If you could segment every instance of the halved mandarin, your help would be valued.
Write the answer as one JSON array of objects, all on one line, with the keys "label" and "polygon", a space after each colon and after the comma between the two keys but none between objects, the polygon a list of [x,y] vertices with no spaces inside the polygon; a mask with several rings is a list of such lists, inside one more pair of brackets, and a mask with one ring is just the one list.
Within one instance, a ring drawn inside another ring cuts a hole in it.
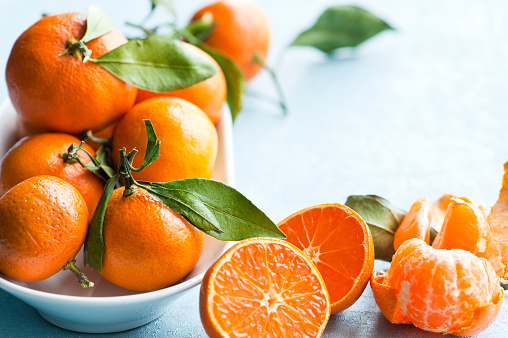
[{"label": "halved mandarin", "polygon": [[200,296],[200,312],[202,323],[207,333],[211,337],[320,337],[324,330],[330,315],[330,303],[325,284],[318,270],[306,255],[293,245],[281,240],[265,238],[254,238],[239,242],[219,258],[207,271],[202,282]]},{"label": "halved mandarin", "polygon": [[366,223],[356,212],[346,206],[337,203],[313,206],[302,210],[286,218],[278,224],[279,229],[285,233],[288,241],[296,246],[308,255],[312,262],[316,265],[324,280],[330,296],[331,312],[336,313],[350,307],[362,294],[367,284],[374,265],[374,249],[372,236]]}]

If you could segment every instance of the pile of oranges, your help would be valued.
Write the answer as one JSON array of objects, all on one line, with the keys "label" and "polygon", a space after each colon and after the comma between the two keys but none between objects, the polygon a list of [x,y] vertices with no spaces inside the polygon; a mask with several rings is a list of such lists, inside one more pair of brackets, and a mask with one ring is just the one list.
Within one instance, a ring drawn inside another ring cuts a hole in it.
[{"label": "pile of oranges", "polygon": [[[0,272],[23,281],[38,281],[49,277],[73,262],[87,235],[88,225],[103,193],[106,181],[84,167],[89,164],[101,145],[90,140],[78,147],[81,141],[78,137],[87,131],[98,137],[110,140],[109,164],[116,169],[120,164],[119,149],[138,150],[133,166],[140,167],[147,140],[144,121],[150,119],[161,143],[159,159],[141,172],[133,173],[134,179],[155,182],[162,182],[190,178],[211,178],[218,149],[218,136],[215,126],[220,120],[227,93],[226,78],[216,61],[204,51],[186,42],[182,42],[191,52],[212,64],[218,70],[214,75],[189,87],[166,93],[161,93],[140,89],[120,79],[97,64],[82,61],[80,53],[69,53],[67,48],[84,35],[87,28],[87,17],[79,12],[45,16],[24,32],[14,44],[6,67],[6,80],[10,99],[17,112],[17,133],[20,139],[3,157],[0,169],[0,209],[2,213],[0,224]],[[105,249],[101,275],[113,283],[131,290],[148,291],[166,287],[181,279],[195,266],[201,254],[204,235],[177,213],[142,189],[126,197],[121,187],[114,191],[104,216],[103,230]],[[199,20],[204,12],[212,14],[216,27],[203,43],[224,54],[237,64],[247,79],[254,77],[261,67],[254,62],[254,55],[266,56],[269,42],[269,29],[264,14],[249,2],[220,1],[200,10],[192,20]],[[93,59],[129,42],[116,28],[86,43]],[[255,39],[245,39],[243,34],[253,28],[260,32]]]}]

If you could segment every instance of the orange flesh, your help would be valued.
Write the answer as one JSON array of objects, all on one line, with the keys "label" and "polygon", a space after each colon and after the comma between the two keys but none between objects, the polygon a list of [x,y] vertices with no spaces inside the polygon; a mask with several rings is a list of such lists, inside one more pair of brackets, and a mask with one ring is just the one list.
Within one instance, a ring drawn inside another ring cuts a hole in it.
[{"label": "orange flesh", "polygon": [[[344,299],[357,284],[367,283],[368,279],[373,268],[373,250],[371,237],[366,225],[364,229],[358,223],[363,221],[351,209],[337,204],[330,204],[305,209],[287,218],[277,226],[287,235],[287,240],[306,253],[311,260],[317,267],[323,277],[329,293],[332,306],[332,313],[340,311],[350,306],[362,294],[363,286],[356,296],[343,308],[335,310],[333,304]],[[363,270],[367,273],[362,274]]]},{"label": "orange flesh", "polygon": [[210,300],[213,317],[222,330],[229,333],[231,337],[273,336],[278,337],[305,336],[317,336],[323,329],[329,315],[327,298],[320,278],[305,259],[288,246],[277,243],[256,243],[241,247],[220,267],[216,274],[209,294],[214,295]]},{"label": "orange flesh", "polygon": [[394,247],[396,251],[399,246],[407,240],[413,238],[419,238],[429,244],[430,240],[430,230],[432,218],[429,201],[425,198],[420,198],[413,204],[401,223],[394,236]]},{"label": "orange flesh", "polygon": [[438,234],[432,246],[438,249],[462,249],[470,252],[480,257],[484,257],[490,242],[490,228],[482,211],[473,205],[462,200],[458,199],[452,199],[445,217],[441,231]]}]

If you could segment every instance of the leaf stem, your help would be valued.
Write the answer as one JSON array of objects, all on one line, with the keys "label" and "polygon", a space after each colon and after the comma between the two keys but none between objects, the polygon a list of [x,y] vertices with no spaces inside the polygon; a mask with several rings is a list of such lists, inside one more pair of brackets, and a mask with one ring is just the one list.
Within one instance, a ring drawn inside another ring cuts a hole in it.
[{"label": "leaf stem", "polygon": [[283,115],[287,115],[288,112],[286,100],[279,80],[275,70],[268,66],[265,61],[259,53],[255,53],[253,57],[252,61],[262,66],[268,73],[277,92],[278,98],[278,103],[282,109]]},{"label": "leaf stem", "polygon": [[75,259],[70,259],[62,268],[62,270],[69,270],[75,274],[78,278],[80,284],[81,284],[82,288],[90,288],[94,286],[94,283],[90,281],[86,275],[75,265],[76,261]]},{"label": "leaf stem", "polygon": [[90,57],[92,53],[92,51],[87,47],[83,41],[78,40],[73,36],[71,35],[68,40],[68,44],[67,47],[61,55],[71,55],[74,57],[79,58],[81,57],[83,63],[85,63]]},{"label": "leaf stem", "polygon": [[110,147],[112,146],[112,138],[104,138],[98,137],[93,134],[92,130],[86,130],[84,131],[78,135],[78,138],[82,140],[87,139],[88,139],[96,143],[104,145]]}]

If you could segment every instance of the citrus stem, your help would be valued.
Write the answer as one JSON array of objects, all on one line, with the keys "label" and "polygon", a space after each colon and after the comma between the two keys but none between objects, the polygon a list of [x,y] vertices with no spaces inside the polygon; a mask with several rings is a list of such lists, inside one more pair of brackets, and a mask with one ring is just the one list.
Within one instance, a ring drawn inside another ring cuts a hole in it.
[{"label": "citrus stem", "polygon": [[92,130],[86,130],[81,133],[77,136],[82,140],[87,139],[96,143],[104,145],[110,147],[112,146],[112,138],[104,138],[98,137],[93,134]]},{"label": "citrus stem", "polygon": [[73,143],[69,147],[66,152],[61,153],[60,155],[63,159],[65,164],[69,165],[78,162],[78,158],[79,158],[78,154],[77,154],[79,150],[83,150],[82,147],[85,142],[83,140],[79,146],[77,144]]},{"label": "citrus stem", "polygon": [[78,278],[80,284],[81,284],[82,288],[90,288],[94,286],[94,283],[90,281],[86,275],[75,266],[76,261],[75,259],[71,259],[64,265],[62,269],[65,270],[69,270],[75,274]]},{"label": "citrus stem", "polygon": [[262,57],[259,53],[255,53],[253,57],[252,61],[262,66],[264,70],[266,70],[270,76],[270,77],[275,88],[278,96],[278,103],[284,115],[287,115],[288,110],[286,101],[287,102],[277,75],[274,69],[273,69],[267,65]]},{"label": "citrus stem", "polygon": [[82,41],[77,40],[74,36],[71,35],[68,40],[68,44],[67,47],[61,55],[70,55],[76,58],[81,58],[83,63],[85,63],[90,57],[92,53],[93,52],[89,49],[88,49],[84,42]]},{"label": "citrus stem", "polygon": [[118,151],[120,151],[121,162],[120,169],[120,174],[123,178],[125,187],[123,194],[124,198],[125,197],[135,194],[138,190],[136,186],[136,182],[132,176],[131,171],[133,159],[138,150],[134,149],[128,154],[126,154],[126,150],[127,149],[123,148]]}]

